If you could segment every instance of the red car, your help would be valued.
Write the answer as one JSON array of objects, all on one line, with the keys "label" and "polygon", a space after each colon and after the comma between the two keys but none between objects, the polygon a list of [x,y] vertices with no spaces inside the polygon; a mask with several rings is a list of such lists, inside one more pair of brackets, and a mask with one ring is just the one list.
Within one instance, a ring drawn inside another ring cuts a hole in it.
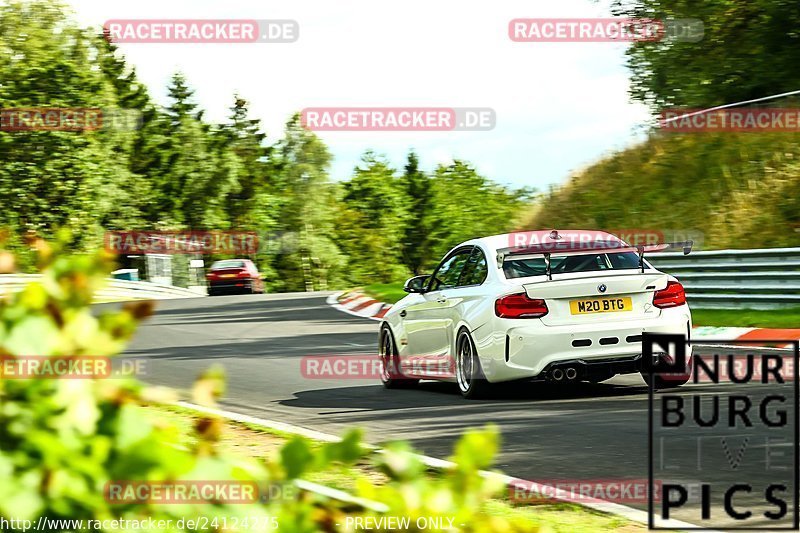
[{"label": "red car", "polygon": [[257,268],[252,261],[245,259],[218,260],[212,264],[206,275],[208,286],[208,292],[211,297],[225,292],[243,292],[252,294],[264,292],[264,285]]}]

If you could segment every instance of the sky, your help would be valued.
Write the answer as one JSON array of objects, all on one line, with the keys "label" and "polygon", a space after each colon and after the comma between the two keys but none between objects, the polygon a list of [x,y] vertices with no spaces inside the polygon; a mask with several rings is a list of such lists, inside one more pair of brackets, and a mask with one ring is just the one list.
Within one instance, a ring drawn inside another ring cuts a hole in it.
[{"label": "sky", "polygon": [[629,100],[624,43],[518,43],[508,38],[508,21],[517,18],[585,18],[610,16],[605,1],[561,0],[557,2],[446,0],[405,0],[401,2],[366,0],[156,0],[67,0],[80,24],[99,28],[111,19],[292,19],[299,23],[299,39],[292,43],[206,44],[164,43],[122,43],[118,46],[159,103],[167,103],[166,88],[173,72],[182,71],[195,91],[195,98],[210,120],[224,121],[236,92],[249,101],[252,115],[260,119],[271,142],[282,136],[283,126],[293,113],[309,107],[488,107],[496,110],[496,127],[488,131],[433,132],[318,132],[334,156],[330,176],[346,180],[367,149],[386,156],[396,168],[402,168],[409,148],[416,150],[425,169],[460,158],[470,162],[484,175],[502,184],[545,190],[602,157],[637,141],[648,118],[647,108]]}]

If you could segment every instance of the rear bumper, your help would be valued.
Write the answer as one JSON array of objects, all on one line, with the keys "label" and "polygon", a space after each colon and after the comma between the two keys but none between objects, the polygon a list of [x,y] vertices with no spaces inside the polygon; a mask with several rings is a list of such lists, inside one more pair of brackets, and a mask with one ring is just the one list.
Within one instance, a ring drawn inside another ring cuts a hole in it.
[{"label": "rear bumper", "polygon": [[250,279],[234,279],[230,280],[208,282],[208,286],[210,290],[220,291],[231,290],[242,290],[250,288],[254,281]]},{"label": "rear bumper", "polygon": [[[543,379],[554,365],[568,362],[575,365],[587,378],[589,371],[593,374],[608,372],[613,374],[638,372],[641,368],[642,343],[640,338],[644,332],[687,335],[691,328],[691,316],[687,306],[663,310],[660,316],[652,319],[589,324],[574,326],[545,326],[539,321],[508,320],[508,327],[496,329],[495,342],[485,345],[486,350],[479,350],[484,371],[489,382],[497,382],[518,379]],[[691,356],[691,346],[687,350],[687,357]]]},{"label": "rear bumper", "polygon": [[[617,374],[637,373],[642,371],[642,355],[638,354],[633,356],[619,357],[607,359],[579,359],[553,362],[547,365],[538,376],[532,379],[554,381],[554,370],[559,369],[566,373],[567,369],[572,368],[577,372],[576,377],[571,379],[581,380],[594,379],[600,380],[607,379]],[[567,376],[566,381],[572,380]]]}]

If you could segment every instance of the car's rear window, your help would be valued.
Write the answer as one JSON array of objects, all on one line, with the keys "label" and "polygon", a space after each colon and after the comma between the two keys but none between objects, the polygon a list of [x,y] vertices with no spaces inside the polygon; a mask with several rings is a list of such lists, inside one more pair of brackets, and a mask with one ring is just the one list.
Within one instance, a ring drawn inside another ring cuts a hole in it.
[{"label": "car's rear window", "polygon": [[212,270],[218,269],[237,268],[245,268],[245,263],[241,260],[224,260],[215,262],[211,266]]},{"label": "car's rear window", "polygon": [[[601,253],[551,257],[551,270],[552,274],[585,272],[620,269],[638,269],[638,255],[633,252],[619,252],[617,253]],[[543,256],[535,258],[518,259],[508,258],[502,266],[507,279],[546,275],[546,265]]]}]

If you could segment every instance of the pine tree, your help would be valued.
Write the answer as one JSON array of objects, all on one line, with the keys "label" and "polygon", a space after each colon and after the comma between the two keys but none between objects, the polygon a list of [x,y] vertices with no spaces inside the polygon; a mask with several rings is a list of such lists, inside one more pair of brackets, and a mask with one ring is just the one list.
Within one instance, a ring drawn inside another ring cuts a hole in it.
[{"label": "pine tree", "polygon": [[238,178],[238,187],[228,195],[226,207],[232,227],[255,229],[266,231],[272,228],[274,217],[274,201],[269,190],[271,184],[270,179],[273,172],[270,162],[271,148],[265,145],[266,134],[262,131],[260,120],[249,118],[248,101],[236,94],[228,123],[222,129],[220,137],[240,162],[242,170]]},{"label": "pine tree", "polygon": [[172,102],[167,108],[167,113],[171,120],[173,127],[178,127],[183,119],[190,118],[200,119],[203,116],[197,114],[197,105],[194,101],[194,91],[190,88],[184,75],[177,71],[171,78],[171,82],[168,88],[168,94]]},{"label": "pine tree", "polygon": [[408,200],[410,213],[404,234],[403,243],[403,260],[410,271],[417,275],[422,274],[423,266],[430,262],[430,255],[432,240],[432,218],[433,206],[431,196],[431,180],[419,167],[419,160],[417,155],[413,150],[408,153],[407,162],[404,169],[403,182]]}]

